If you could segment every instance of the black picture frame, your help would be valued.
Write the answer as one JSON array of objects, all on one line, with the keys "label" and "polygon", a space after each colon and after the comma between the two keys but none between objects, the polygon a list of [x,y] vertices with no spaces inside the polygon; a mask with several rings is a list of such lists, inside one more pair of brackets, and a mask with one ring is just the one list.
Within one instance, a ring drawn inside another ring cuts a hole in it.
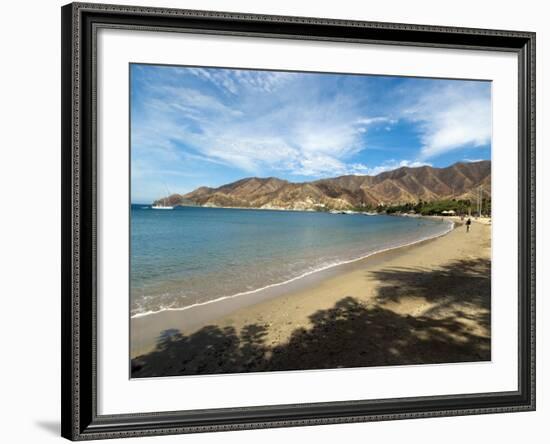
[{"label": "black picture frame", "polygon": [[[62,7],[62,79],[62,336],[62,436],[72,440],[111,438],[246,429],[493,413],[535,410],[535,33],[525,32],[295,17],[274,16],[80,3],[73,3]],[[513,52],[517,55],[519,68],[519,134],[518,143],[519,177],[518,190],[519,300],[518,347],[519,377],[518,391],[440,396],[268,406],[110,415],[97,415],[96,344],[96,177],[97,173],[95,124],[96,120],[95,51],[96,32],[100,27],[234,35],[400,45]]]}]

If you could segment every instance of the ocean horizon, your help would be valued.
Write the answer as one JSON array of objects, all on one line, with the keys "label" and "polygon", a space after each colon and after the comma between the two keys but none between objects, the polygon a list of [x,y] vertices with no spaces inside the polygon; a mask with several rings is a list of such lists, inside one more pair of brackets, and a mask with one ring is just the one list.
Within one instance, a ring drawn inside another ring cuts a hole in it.
[{"label": "ocean horizon", "polygon": [[263,289],[287,283],[326,269],[363,258],[378,252],[410,244],[441,235],[450,230],[450,222],[420,218],[357,214],[337,215],[323,212],[195,207],[177,207],[168,211],[158,211],[145,204],[131,204],[131,260],[130,287],[131,317],[137,317],[162,311],[183,309],[245,294],[250,294]]}]

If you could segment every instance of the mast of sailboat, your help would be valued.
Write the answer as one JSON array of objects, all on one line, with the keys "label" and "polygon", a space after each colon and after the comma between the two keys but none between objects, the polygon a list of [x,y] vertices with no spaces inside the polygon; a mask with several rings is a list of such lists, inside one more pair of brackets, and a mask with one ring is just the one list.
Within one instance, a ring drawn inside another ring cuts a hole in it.
[{"label": "mast of sailboat", "polygon": [[165,196],[160,199],[159,198],[158,204],[153,204],[152,208],[155,209],[174,209],[172,208],[174,207],[169,205],[169,196],[170,192],[166,184],[163,182],[166,193],[168,193],[168,196]]},{"label": "mast of sailboat", "polygon": [[170,192],[165,182],[164,185],[164,186],[167,194],[165,198],[164,199],[164,206],[169,206],[166,203],[167,197],[171,196],[170,195]]}]

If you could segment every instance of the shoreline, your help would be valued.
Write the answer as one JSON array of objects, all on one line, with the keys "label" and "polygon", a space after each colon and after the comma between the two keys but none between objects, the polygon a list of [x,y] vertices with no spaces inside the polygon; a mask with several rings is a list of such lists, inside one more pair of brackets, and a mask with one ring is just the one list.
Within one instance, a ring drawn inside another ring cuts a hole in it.
[{"label": "shoreline", "polygon": [[261,296],[236,298],[186,311],[166,312],[131,320],[131,378],[272,371],[325,369],[403,365],[491,361],[491,226],[474,220],[469,233],[464,226],[458,226],[446,235],[382,253],[316,275],[267,292]]},{"label": "shoreline", "polygon": [[[222,296],[218,298],[207,301],[194,303],[190,305],[182,307],[169,307],[154,311],[149,311],[142,313],[138,313],[129,317],[132,319],[137,319],[169,311],[182,311],[191,309],[198,307],[225,301],[229,299],[256,294],[273,288],[287,285],[313,275],[324,272],[331,269],[361,261],[376,255],[406,247],[413,246],[417,244],[444,236],[451,232],[457,225],[457,221],[445,220],[448,226],[444,232],[425,237],[403,244],[375,250],[357,258],[346,260],[323,266],[317,269],[305,272],[295,277],[279,282],[271,284],[251,290],[240,292],[232,295]],[[418,218],[425,218],[433,221],[433,218],[426,216],[414,216]],[[412,217],[405,215],[392,215],[399,217]],[[288,210],[291,211],[302,211],[300,210]]]},{"label": "shoreline", "polygon": [[161,310],[145,315],[130,317],[131,345],[131,358],[153,351],[162,332],[174,327],[179,331],[189,334],[220,319],[254,306],[264,304],[279,298],[313,288],[331,279],[341,277],[365,267],[370,267],[382,264],[422,246],[446,237],[455,231],[460,226],[460,222],[450,221],[448,229],[441,233],[405,244],[372,252],[365,256],[304,274],[300,276],[281,283],[273,284],[266,287],[184,307]]}]

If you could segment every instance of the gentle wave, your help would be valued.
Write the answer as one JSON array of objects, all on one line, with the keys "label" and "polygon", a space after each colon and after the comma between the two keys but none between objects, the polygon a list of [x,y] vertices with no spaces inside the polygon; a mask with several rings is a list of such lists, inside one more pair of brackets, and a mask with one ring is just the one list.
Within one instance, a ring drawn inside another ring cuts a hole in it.
[{"label": "gentle wave", "polygon": [[316,273],[332,268],[362,260],[377,254],[412,245],[428,240],[437,238],[446,235],[454,229],[454,222],[446,221],[449,225],[447,230],[441,233],[438,233],[432,236],[427,236],[414,241],[390,247],[372,251],[365,255],[353,259],[340,261],[320,267],[316,269],[308,271],[296,277],[280,282],[272,284],[259,288],[221,297],[207,301],[195,303],[187,306],[179,307],[167,307],[159,309],[131,315],[131,318],[138,318],[160,313],[166,311],[181,311],[222,301],[256,293],[272,288],[288,284]]}]

